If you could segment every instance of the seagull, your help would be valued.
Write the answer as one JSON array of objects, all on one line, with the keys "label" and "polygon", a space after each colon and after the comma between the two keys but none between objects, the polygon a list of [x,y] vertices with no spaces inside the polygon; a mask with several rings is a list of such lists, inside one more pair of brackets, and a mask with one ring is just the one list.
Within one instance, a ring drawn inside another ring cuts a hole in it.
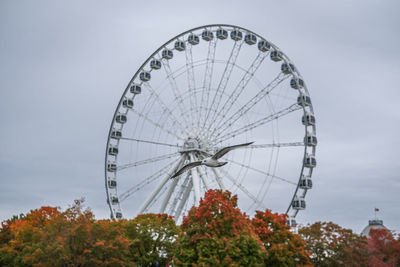
[{"label": "seagull", "polygon": [[216,152],[213,156],[206,158],[200,161],[197,161],[191,162],[187,164],[177,171],[171,178],[174,178],[180,175],[186,171],[190,169],[198,166],[203,165],[210,167],[219,167],[223,166],[229,162],[221,162],[217,160],[222,157],[229,152],[234,149],[247,146],[252,144],[255,142],[250,142],[248,143],[247,143],[236,145],[226,147],[222,148]]}]

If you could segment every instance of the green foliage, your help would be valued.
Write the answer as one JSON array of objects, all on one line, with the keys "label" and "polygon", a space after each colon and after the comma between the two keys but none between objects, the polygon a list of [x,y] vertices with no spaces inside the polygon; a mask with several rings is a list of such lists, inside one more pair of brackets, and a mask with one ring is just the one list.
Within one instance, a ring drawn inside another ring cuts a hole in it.
[{"label": "green foliage", "polygon": [[126,225],[127,237],[130,240],[129,251],[133,261],[141,264],[147,266],[153,263],[159,262],[160,266],[166,265],[168,259],[171,259],[174,247],[174,243],[179,233],[179,228],[171,217],[165,214],[146,214],[137,216],[134,220],[128,221]]}]

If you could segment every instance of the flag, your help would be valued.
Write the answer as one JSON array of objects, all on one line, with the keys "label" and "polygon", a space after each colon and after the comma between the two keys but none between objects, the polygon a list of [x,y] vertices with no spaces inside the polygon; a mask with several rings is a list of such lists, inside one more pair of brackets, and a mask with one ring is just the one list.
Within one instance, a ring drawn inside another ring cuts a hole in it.
[{"label": "flag", "polygon": [[375,212],[379,212],[379,208],[375,208]]}]

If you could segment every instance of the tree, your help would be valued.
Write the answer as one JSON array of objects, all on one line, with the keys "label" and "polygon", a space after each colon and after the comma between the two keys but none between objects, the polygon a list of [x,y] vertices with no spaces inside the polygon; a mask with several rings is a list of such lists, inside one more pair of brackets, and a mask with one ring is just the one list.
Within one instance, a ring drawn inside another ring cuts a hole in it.
[{"label": "tree", "polygon": [[173,219],[173,218],[165,214],[146,214],[142,215],[138,215],[135,219],[131,220],[126,223],[126,235],[130,242],[129,247],[130,256],[133,261],[145,266],[149,266],[158,262],[160,266],[165,266],[170,258],[171,259],[173,255],[174,243],[178,235],[180,230]]},{"label": "tree", "polygon": [[299,233],[307,243],[306,248],[311,254],[311,261],[317,266],[367,266],[367,251],[364,249],[366,244],[365,238],[353,233],[352,230],[343,228],[338,225],[331,222],[317,222],[313,224],[299,229]]},{"label": "tree", "polygon": [[268,208],[265,212],[260,211],[256,211],[256,214],[252,221],[256,233],[262,242],[266,250],[264,257],[264,262],[266,266],[284,266],[311,265],[309,254],[305,249],[305,242],[297,235],[290,231],[290,228],[287,224],[287,214],[272,213]]},{"label": "tree", "polygon": [[383,229],[371,229],[369,234],[370,236],[367,240],[368,262],[368,266],[374,266],[391,267],[400,266],[400,235],[397,240],[396,240],[391,232]]},{"label": "tree", "polygon": [[192,207],[188,215],[183,220],[181,227],[182,231],[177,240],[176,249],[174,256],[174,263],[179,266],[261,266],[263,261],[262,256],[265,252],[264,248],[254,232],[249,218],[238,209],[237,204],[237,196],[231,196],[231,192],[219,190],[208,190],[198,207]]},{"label": "tree", "polygon": [[14,218],[2,224],[0,250],[0,266],[89,266],[114,264],[120,266],[124,266],[128,255],[128,248],[129,242],[123,235],[123,221],[119,222],[113,221],[95,221],[94,216],[91,211],[82,207],[83,200],[76,200],[74,205],[62,213],[58,208],[52,207],[43,207],[32,211],[22,218]]}]

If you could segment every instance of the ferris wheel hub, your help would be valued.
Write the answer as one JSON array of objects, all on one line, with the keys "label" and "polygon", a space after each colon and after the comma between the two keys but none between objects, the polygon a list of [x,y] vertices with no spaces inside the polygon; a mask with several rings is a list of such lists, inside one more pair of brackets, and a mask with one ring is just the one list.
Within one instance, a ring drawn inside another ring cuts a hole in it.
[{"label": "ferris wheel hub", "polygon": [[197,137],[189,137],[184,141],[183,148],[178,152],[182,154],[187,153],[189,153],[200,152],[208,154],[212,153],[215,149],[211,146],[209,141],[208,140]]}]

